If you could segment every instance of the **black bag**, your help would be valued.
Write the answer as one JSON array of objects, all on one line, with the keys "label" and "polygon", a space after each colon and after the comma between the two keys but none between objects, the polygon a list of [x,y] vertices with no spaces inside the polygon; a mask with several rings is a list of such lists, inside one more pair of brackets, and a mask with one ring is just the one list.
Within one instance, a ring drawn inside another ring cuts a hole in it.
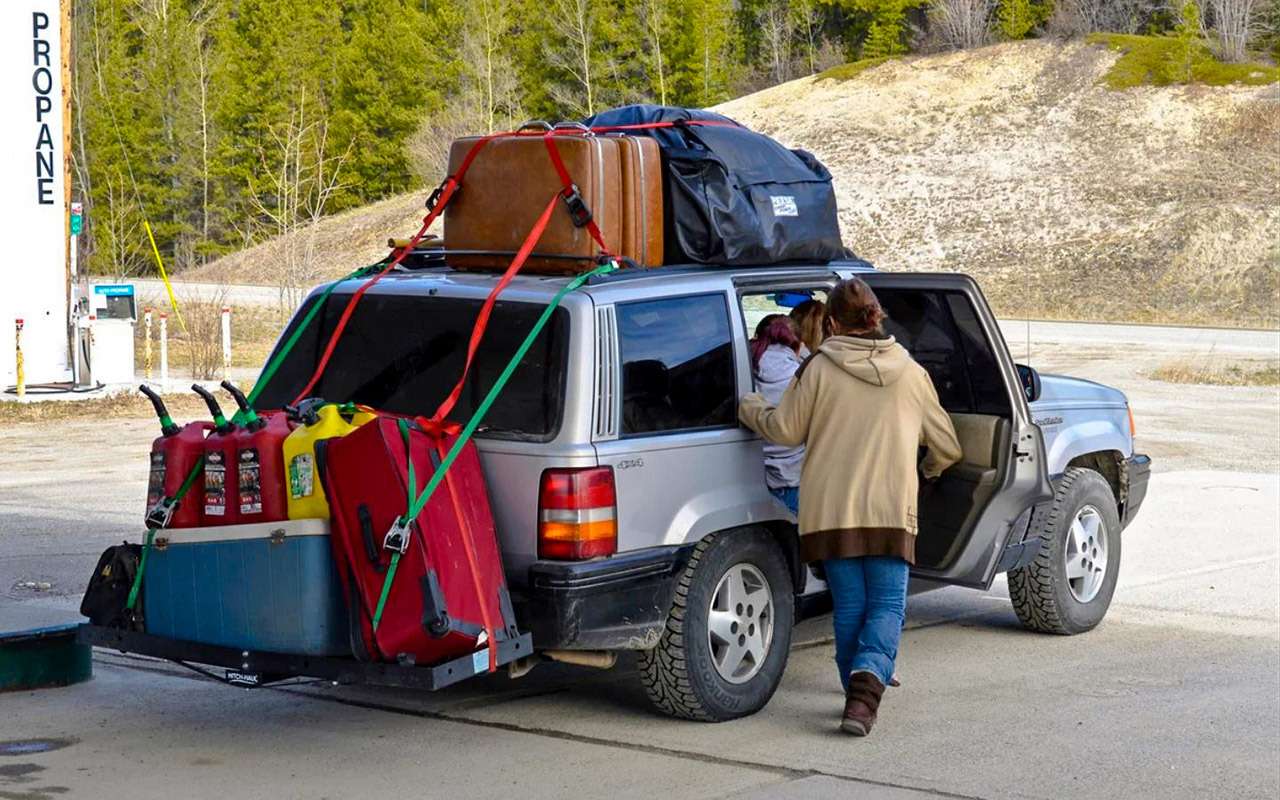
[{"label": "black bag", "polygon": [[773,139],[750,130],[721,115],[705,111],[641,104],[605,111],[583,121],[588,126],[631,125],[665,121],[712,120],[726,125],[690,125],[634,131],[658,140],[663,155],[665,184],[665,264],[690,263],[749,265],[796,261],[826,262],[849,256],[840,236],[835,197],[830,172],[808,151],[787,149]]},{"label": "black bag", "polygon": [[142,598],[141,589],[133,613],[126,609],[129,594],[138,570],[142,549],[140,545],[126,543],[110,547],[101,556],[88,585],[80,607],[80,613],[89,619],[92,624],[108,627],[142,630]]}]

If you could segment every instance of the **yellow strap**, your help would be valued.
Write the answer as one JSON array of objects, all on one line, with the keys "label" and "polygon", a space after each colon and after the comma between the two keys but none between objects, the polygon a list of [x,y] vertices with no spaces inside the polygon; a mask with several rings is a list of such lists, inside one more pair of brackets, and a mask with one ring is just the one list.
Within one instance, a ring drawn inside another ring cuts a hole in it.
[{"label": "yellow strap", "polygon": [[148,221],[144,218],[143,222],[161,277],[166,289],[170,304],[184,333],[188,331],[179,308],[171,283],[164,267]]}]

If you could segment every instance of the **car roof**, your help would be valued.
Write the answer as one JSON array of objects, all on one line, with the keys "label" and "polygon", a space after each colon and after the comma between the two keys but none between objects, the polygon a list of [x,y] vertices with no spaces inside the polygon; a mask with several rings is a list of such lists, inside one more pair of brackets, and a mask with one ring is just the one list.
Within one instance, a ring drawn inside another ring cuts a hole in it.
[{"label": "car roof", "polygon": [[[792,263],[776,265],[742,266],[701,265],[697,264],[667,265],[649,268],[630,267],[592,278],[585,289],[592,296],[608,295],[613,288],[625,288],[628,294],[642,293],[647,285],[660,286],[667,290],[674,284],[695,284],[708,279],[750,280],[763,282],[820,275],[828,276],[837,271],[852,272],[874,271],[874,267],[864,259],[851,258],[825,263]],[[437,262],[425,267],[398,269],[381,280],[374,291],[404,294],[435,294],[441,291],[448,295],[484,296],[500,278],[500,273],[456,270]],[[504,299],[527,301],[547,299],[561,289],[573,276],[523,274],[515,277],[503,294]],[[354,290],[361,282],[354,278],[338,290],[343,293]]]}]

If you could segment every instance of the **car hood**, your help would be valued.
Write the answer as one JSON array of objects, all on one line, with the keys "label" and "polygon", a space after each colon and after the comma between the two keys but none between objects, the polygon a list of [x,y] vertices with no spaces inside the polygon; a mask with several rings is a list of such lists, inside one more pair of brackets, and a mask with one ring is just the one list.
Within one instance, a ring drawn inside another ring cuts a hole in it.
[{"label": "car hood", "polygon": [[1063,375],[1041,374],[1041,397],[1030,405],[1037,410],[1041,409],[1067,407],[1111,407],[1127,405],[1127,399],[1124,393],[1112,387],[1086,380]]}]

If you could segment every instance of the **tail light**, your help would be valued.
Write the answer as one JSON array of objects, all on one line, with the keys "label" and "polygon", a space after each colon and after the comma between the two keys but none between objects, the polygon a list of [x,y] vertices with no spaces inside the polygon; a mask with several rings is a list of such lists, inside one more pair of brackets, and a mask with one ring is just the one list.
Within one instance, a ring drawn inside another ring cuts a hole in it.
[{"label": "tail light", "polygon": [[613,471],[611,467],[549,469],[543,472],[540,490],[538,538],[538,558],[565,560],[581,560],[614,554],[617,547],[616,496]]},{"label": "tail light", "polygon": [[1131,439],[1136,437],[1136,427],[1132,410],[1132,408],[1127,406],[1129,429]]}]

